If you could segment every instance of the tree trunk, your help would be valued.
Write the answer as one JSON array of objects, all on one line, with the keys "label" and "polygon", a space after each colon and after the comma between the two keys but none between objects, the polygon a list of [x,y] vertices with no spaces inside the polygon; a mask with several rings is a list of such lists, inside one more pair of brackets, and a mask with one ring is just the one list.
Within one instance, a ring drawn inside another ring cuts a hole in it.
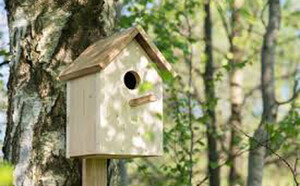
[{"label": "tree trunk", "polygon": [[231,129],[229,153],[229,160],[231,164],[229,172],[228,183],[233,186],[237,184],[242,184],[241,176],[238,170],[238,159],[236,155],[239,149],[238,145],[240,140],[240,138],[237,134],[234,127],[235,126],[241,127],[242,123],[241,118],[241,108],[243,100],[243,92],[242,88],[243,80],[243,74],[242,70],[238,65],[243,62],[243,49],[237,44],[236,40],[238,40],[242,33],[243,27],[240,18],[240,9],[243,4],[236,2],[238,1],[233,1],[231,5],[232,9],[232,13],[231,24],[232,31],[229,39],[230,43],[230,52],[233,56],[230,62],[231,67],[229,72],[230,92],[231,110],[231,114],[229,122]]},{"label": "tree trunk", "polygon": [[[276,56],[276,49],[278,34],[280,26],[280,19],[281,15],[280,10],[280,0],[269,0],[269,20],[266,32],[264,36],[261,58],[261,81],[262,87],[263,109],[263,113],[262,117],[261,124],[254,134],[254,139],[251,143],[251,148],[249,156],[248,171],[248,175],[247,186],[260,186],[262,183],[262,176],[264,164],[264,159],[266,155],[266,150],[265,146],[267,145],[268,135],[265,129],[264,129],[266,125],[273,124],[276,122],[277,107],[275,97],[274,73],[274,69]],[[263,146],[260,145],[263,144]]]},{"label": "tree trunk", "polygon": [[115,20],[117,0],[81,0],[75,1],[55,0],[6,0],[10,33],[10,48],[12,55],[12,63],[10,67],[10,73],[8,86],[9,102],[7,113],[7,126],[5,140],[3,149],[5,158],[15,165],[14,174],[14,185],[19,186],[49,185],[70,186],[81,185],[80,172],[80,162],[76,160],[69,160],[65,158],[66,141],[65,137],[66,129],[66,108],[65,101],[66,95],[65,84],[57,80],[58,75],[65,65],[71,63],[89,44],[102,37],[111,34]]},{"label": "tree trunk", "polygon": [[122,159],[121,160],[120,159],[118,163],[119,179],[119,186],[127,186],[128,184],[128,179],[126,165],[126,160]]},{"label": "tree trunk", "polygon": [[206,61],[204,78],[205,88],[205,92],[207,107],[207,114],[209,119],[206,124],[207,126],[207,130],[206,135],[207,133],[208,149],[208,166],[209,182],[210,186],[220,186],[220,170],[218,164],[219,157],[217,147],[217,142],[216,135],[217,137],[216,124],[215,109],[216,105],[216,101],[214,83],[214,66],[213,62],[212,39],[212,27],[210,9],[210,0],[206,0],[204,5],[205,17],[204,27],[205,33],[205,47]]}]

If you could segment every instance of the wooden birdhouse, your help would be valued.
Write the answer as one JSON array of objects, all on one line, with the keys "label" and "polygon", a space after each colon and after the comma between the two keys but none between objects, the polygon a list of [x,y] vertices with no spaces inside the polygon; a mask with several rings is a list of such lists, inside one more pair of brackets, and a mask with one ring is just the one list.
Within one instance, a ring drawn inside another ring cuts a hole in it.
[{"label": "wooden birdhouse", "polygon": [[153,156],[159,156],[163,154],[163,123],[162,119],[163,111],[163,83],[160,74],[172,72],[169,64],[153,43],[149,40],[143,28],[136,26],[96,42],[90,46],[71,64],[64,70],[60,76],[61,80],[67,81],[67,157],[88,157],[117,158]]}]

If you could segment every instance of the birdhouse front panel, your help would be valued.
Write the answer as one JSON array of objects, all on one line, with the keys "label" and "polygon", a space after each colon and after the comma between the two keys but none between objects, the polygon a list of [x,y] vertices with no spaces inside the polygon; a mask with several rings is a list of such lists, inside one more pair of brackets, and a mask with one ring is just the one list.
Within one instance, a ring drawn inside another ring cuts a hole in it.
[{"label": "birdhouse front panel", "polygon": [[159,73],[169,76],[174,74],[170,65],[156,47],[150,40],[144,30],[139,25],[128,29],[97,41],[90,46],[72,63],[62,72],[59,79],[67,81],[67,157],[74,157],[124,158],[150,156],[159,156],[163,154],[163,83]]},{"label": "birdhouse front panel", "polygon": [[125,155],[136,156],[155,156],[162,155],[163,149],[163,125],[161,117],[163,112],[162,91],[162,80],[157,71],[153,66],[153,62],[137,42],[134,39],[116,58],[110,65],[106,67],[100,75],[101,88],[99,93],[100,97],[100,122],[97,126],[99,131],[98,140],[99,153],[108,154]]},{"label": "birdhouse front panel", "polygon": [[99,72],[72,80],[68,82],[68,155],[72,157],[82,156],[114,157],[119,158],[141,156],[160,156],[163,152],[163,124],[162,120],[163,108],[163,99],[162,80],[158,73],[154,63],[136,40],[132,40],[120,53],[105,69]]}]

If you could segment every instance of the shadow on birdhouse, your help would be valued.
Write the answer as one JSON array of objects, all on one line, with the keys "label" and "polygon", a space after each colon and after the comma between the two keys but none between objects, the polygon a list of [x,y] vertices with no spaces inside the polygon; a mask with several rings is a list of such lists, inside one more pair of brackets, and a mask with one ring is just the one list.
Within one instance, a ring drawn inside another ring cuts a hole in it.
[{"label": "shadow on birdhouse", "polygon": [[[67,157],[74,157],[124,158],[155,156],[159,156],[163,154],[163,122],[160,116],[163,116],[163,82],[159,72],[172,74],[170,65],[156,47],[148,38],[143,28],[136,26],[98,41],[89,47],[69,66],[64,70],[60,76],[61,80],[67,81]],[[144,85],[148,85],[147,89],[143,89]]]}]

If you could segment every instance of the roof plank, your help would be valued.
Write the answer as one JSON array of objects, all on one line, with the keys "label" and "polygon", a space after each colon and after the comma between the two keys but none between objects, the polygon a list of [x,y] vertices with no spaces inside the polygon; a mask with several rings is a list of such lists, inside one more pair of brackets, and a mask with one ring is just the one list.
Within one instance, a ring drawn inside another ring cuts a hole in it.
[{"label": "roof plank", "polygon": [[171,66],[164,57],[158,49],[152,42],[147,35],[143,28],[139,26],[135,26],[126,30],[112,35],[106,38],[100,40],[96,42],[90,46],[72,63],[60,74],[59,79],[64,81],[80,77],[103,70],[106,66],[110,64],[117,55],[135,38],[149,56],[152,61],[156,63],[159,70],[163,70],[171,72]]}]

